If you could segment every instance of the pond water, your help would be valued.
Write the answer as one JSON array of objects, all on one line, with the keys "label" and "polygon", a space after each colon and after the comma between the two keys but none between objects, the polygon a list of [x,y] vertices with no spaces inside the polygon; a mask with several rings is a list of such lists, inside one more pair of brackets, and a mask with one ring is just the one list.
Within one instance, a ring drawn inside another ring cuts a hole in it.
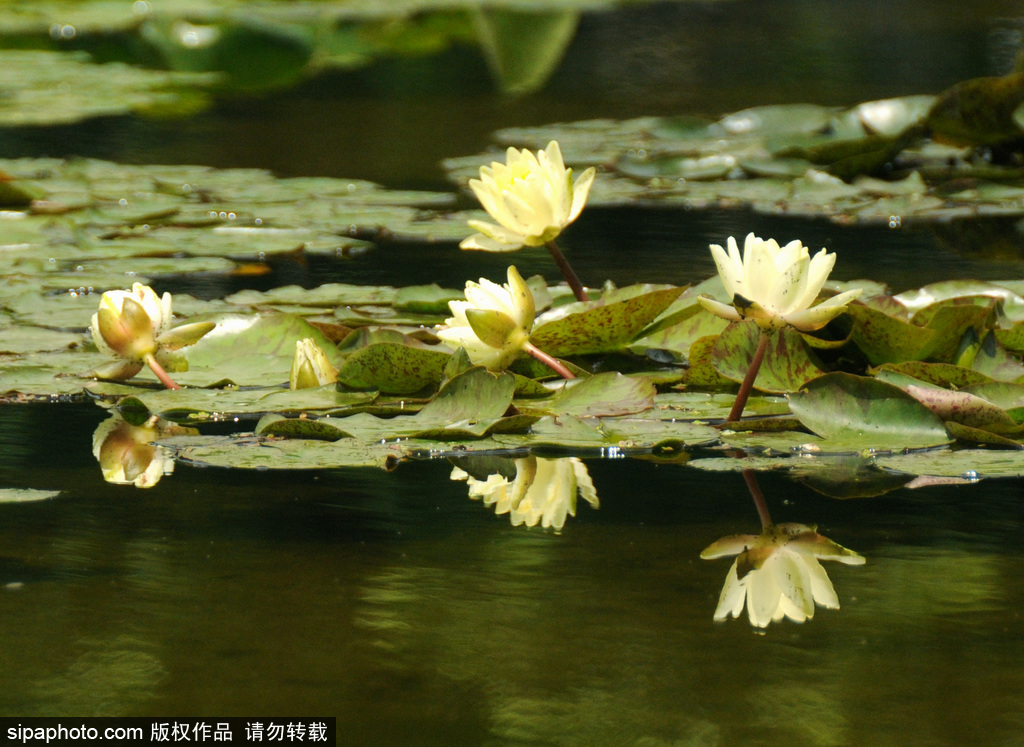
[{"label": "pond water", "polygon": [[[586,459],[601,507],[582,501],[561,533],[517,526],[469,496],[447,460],[403,462],[396,470],[243,471],[179,466],[148,491],[103,482],[91,439],[107,412],[89,403],[0,407],[0,487],[61,491],[55,499],[0,503],[0,713],[7,715],[337,715],[340,744],[728,745],[733,744],[1019,744],[1024,725],[1024,577],[1022,480],[990,479],[967,485],[894,490],[877,497],[837,500],[780,474],[762,473],[760,483],[775,521],[804,523],[867,558],[865,566],[825,565],[843,605],[800,625],[786,620],[757,631],[745,620],[712,621],[731,560],[701,561],[700,551],[724,535],[758,532],[758,514],[739,472],[710,473],[677,463],[632,459]],[[125,118],[1,136],[3,157],[77,154],[137,162],[266,167],[283,175],[316,174],[372,179],[390,186],[445,188],[439,159],[481,151],[498,127],[603,116],[729,111],[757,104],[791,101],[845,104],[874,97],[938,91],[960,79],[1004,71],[1012,28],[999,3],[835,2],[825,3],[660,4],[584,18],[564,62],[544,91],[516,100],[498,98],[460,52],[404,65],[438,65],[433,88],[387,91],[404,73],[398,62],[318,81],[265,99],[229,102],[185,122],[157,123]],[[564,237],[586,281],[688,283],[715,273],[706,245],[749,232],[839,250],[838,279],[869,277],[902,289],[953,277],[1024,278],[1022,255],[1012,244],[996,256],[980,253],[950,230],[858,228],[734,212],[589,211]],[[283,262],[262,279],[168,279],[157,289],[214,297],[245,287],[333,282],[461,285],[468,277],[501,277],[508,257],[466,255],[453,246],[390,245],[346,261]],[[515,254],[522,273],[557,277],[546,255]]]}]

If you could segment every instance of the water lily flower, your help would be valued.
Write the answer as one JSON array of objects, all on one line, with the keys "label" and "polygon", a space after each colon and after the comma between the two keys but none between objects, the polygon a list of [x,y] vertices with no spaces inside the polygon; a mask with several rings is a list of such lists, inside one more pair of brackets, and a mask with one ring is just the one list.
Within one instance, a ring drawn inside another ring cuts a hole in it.
[{"label": "water lily flower", "polygon": [[502,287],[482,277],[479,282],[467,281],[465,291],[466,301],[450,301],[449,306],[453,316],[440,326],[437,335],[451,346],[464,348],[474,364],[482,365],[493,371],[504,370],[526,346],[534,322],[535,308],[533,294],[515,267],[510,265],[507,272],[508,282]]},{"label": "water lily flower", "polygon": [[296,349],[290,373],[289,384],[291,390],[318,387],[337,382],[337,369],[331,364],[323,350],[316,343],[311,337],[296,341]]},{"label": "water lily flower", "polygon": [[470,498],[483,501],[485,506],[494,506],[496,515],[509,514],[513,526],[525,525],[531,527],[540,524],[543,528],[563,529],[567,516],[576,516],[577,495],[581,496],[595,509],[599,507],[599,501],[593,483],[583,462],[576,457],[553,459],[531,456],[515,460],[516,476],[512,481],[500,474],[492,474],[485,480],[474,478],[460,468],[453,468],[451,480],[465,480],[469,486]]},{"label": "water lily flower", "polygon": [[141,426],[131,425],[116,415],[99,424],[93,436],[93,453],[100,466],[104,480],[113,484],[132,485],[141,488],[149,488],[158,483],[163,476],[171,474],[174,469],[174,460],[166,450],[152,443],[163,436],[198,432],[194,429],[178,426],[159,419],[154,416]]},{"label": "water lily flower", "polygon": [[738,556],[730,569],[714,615],[716,621],[739,616],[745,603],[751,625],[761,628],[786,616],[797,623],[813,617],[815,604],[832,609],[840,608],[838,597],[830,580],[819,560],[836,560],[844,564],[859,565],[865,562],[864,557],[818,534],[814,527],[793,523],[768,525],[760,535],[735,535],[719,539],[700,554],[702,559],[711,559],[734,555]]},{"label": "water lily flower", "polygon": [[179,350],[196,342],[216,326],[211,322],[192,323],[172,328],[172,296],[166,292],[159,298],[151,287],[136,282],[130,290],[108,291],[102,294],[98,311],[92,316],[91,331],[94,342],[100,351],[121,360],[113,364],[96,369],[93,373],[100,378],[118,380],[132,378],[147,364],[168,388],[181,388],[167,376],[167,370],[175,371],[188,370],[187,362]]},{"label": "water lily flower", "polygon": [[460,248],[490,251],[511,251],[525,246],[542,246],[553,240],[578,217],[584,206],[596,173],[593,167],[587,169],[573,182],[572,170],[565,167],[558,143],[552,140],[546,149],[534,153],[526,149],[507,148],[506,163],[495,162],[480,168],[480,179],[470,179],[469,185],[484,208],[498,224],[475,220],[468,221],[470,226],[480,232],[460,242]]},{"label": "water lily flower", "polygon": [[817,330],[845,311],[846,305],[861,293],[861,289],[848,290],[813,306],[835,263],[835,256],[822,249],[811,258],[807,248],[797,239],[782,247],[773,239],[764,240],[751,233],[746,236],[742,257],[733,236],[728,239],[728,251],[718,244],[710,247],[726,292],[732,300],[731,306],[705,296],[699,297],[699,302],[709,311],[732,322],[751,318],[763,329],[781,328],[788,325],[803,331]]}]

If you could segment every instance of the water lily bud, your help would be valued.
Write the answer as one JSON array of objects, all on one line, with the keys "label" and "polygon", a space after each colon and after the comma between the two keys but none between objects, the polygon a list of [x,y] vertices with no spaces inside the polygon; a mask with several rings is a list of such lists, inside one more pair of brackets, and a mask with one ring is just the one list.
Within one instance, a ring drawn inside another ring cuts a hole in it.
[{"label": "water lily bud", "polygon": [[322,386],[336,382],[337,378],[337,371],[330,362],[322,349],[309,337],[296,342],[296,349],[291,369],[289,381],[290,389],[295,390]]},{"label": "water lily bud", "polygon": [[166,293],[160,299],[150,287],[135,283],[130,291],[108,291],[102,294],[98,311],[93,317],[91,329],[94,341],[100,350],[111,356],[138,362],[157,351],[156,336],[169,328],[172,316],[170,294]]},{"label": "water lily bud", "polygon": [[807,248],[797,239],[782,247],[773,239],[764,240],[751,233],[746,236],[742,257],[733,236],[728,239],[728,251],[719,245],[712,245],[711,249],[722,283],[731,300],[731,306],[702,295],[698,299],[706,310],[729,320],[753,319],[763,330],[788,326],[804,331],[818,330],[846,310],[846,305],[861,293],[861,288],[841,293],[813,306],[835,263],[835,256],[823,249],[811,257]]},{"label": "water lily bud", "polygon": [[593,167],[587,169],[573,182],[572,170],[565,167],[558,143],[552,140],[546,148],[535,155],[532,151],[507,148],[506,163],[495,162],[480,168],[480,179],[470,179],[470,186],[484,208],[499,225],[471,219],[468,225],[480,232],[461,241],[460,248],[490,251],[510,251],[525,246],[541,246],[557,237],[582,211],[596,173]]},{"label": "water lily bud", "polygon": [[502,370],[507,368],[528,342],[534,319],[535,307],[532,293],[514,266],[508,267],[508,282],[503,287],[481,277],[479,283],[467,282],[465,291],[466,301],[450,301],[449,306],[453,315],[438,330],[437,335],[454,348],[464,348],[475,365],[485,365],[489,370]]},{"label": "water lily bud", "polygon": [[94,342],[100,351],[119,360],[114,363],[95,368],[90,375],[105,379],[125,380],[140,372],[146,363],[167,387],[178,388],[177,384],[168,376],[167,371],[187,371],[188,365],[183,353],[178,352],[181,348],[193,344],[215,327],[214,322],[201,322],[183,325],[172,329],[172,299],[169,292],[160,297],[149,287],[136,282],[130,290],[108,291],[102,294],[98,311],[92,317],[91,331]]}]

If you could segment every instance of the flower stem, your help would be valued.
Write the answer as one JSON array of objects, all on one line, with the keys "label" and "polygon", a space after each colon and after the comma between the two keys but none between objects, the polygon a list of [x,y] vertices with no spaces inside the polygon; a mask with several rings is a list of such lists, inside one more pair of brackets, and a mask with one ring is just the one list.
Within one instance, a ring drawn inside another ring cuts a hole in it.
[{"label": "flower stem", "polygon": [[146,363],[161,382],[167,389],[176,390],[180,390],[181,386],[174,381],[152,354],[146,356],[145,361]]},{"label": "flower stem", "polygon": [[545,364],[565,379],[573,379],[577,377],[561,362],[552,356],[537,348],[531,343],[527,341],[522,347],[525,351],[537,360]]},{"label": "flower stem", "polygon": [[759,334],[758,344],[746,375],[744,378],[728,417],[728,422],[733,422],[740,419],[767,350],[769,342],[769,336],[767,331],[762,329]]},{"label": "flower stem", "polygon": [[763,529],[767,529],[773,525],[764,497],[759,485],[755,469],[743,469],[742,474],[756,506]]},{"label": "flower stem", "polygon": [[589,298],[584,289],[581,282],[558,247],[553,239],[545,243],[567,283],[572,290],[577,301],[582,302],[588,301]]}]

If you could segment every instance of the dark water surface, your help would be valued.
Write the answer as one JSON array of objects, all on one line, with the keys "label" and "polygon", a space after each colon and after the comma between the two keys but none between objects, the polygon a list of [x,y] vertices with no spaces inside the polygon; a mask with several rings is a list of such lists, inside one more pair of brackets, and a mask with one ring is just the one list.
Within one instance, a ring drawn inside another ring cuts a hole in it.
[{"label": "dark water surface", "polygon": [[1019,481],[994,480],[967,487],[907,491],[855,502],[830,499],[783,478],[765,474],[761,481],[776,520],[819,523],[821,532],[868,557],[864,567],[828,566],[843,609],[821,610],[805,625],[781,623],[756,636],[744,619],[717,625],[710,620],[729,561],[700,561],[700,549],[723,535],[757,531],[757,516],[738,474],[709,475],[684,466],[624,460],[587,461],[603,505],[596,512],[584,504],[561,536],[517,527],[469,499],[446,462],[403,464],[394,474],[373,470],[250,473],[182,467],[148,491],[104,484],[91,453],[89,431],[103,416],[92,406],[37,406],[0,411],[0,482],[63,491],[49,501],[4,505],[0,533],[0,640],[6,685],[0,692],[0,712],[21,714],[337,714],[343,743],[636,744],[1016,744],[1024,712],[1020,529],[1024,521]]},{"label": "dark water surface", "polygon": [[[783,621],[756,635],[744,618],[717,625],[711,620],[730,561],[700,561],[699,551],[724,535],[757,532],[759,519],[739,475],[636,460],[587,460],[602,507],[581,506],[562,534],[515,526],[469,498],[445,461],[405,463],[392,473],[371,469],[286,473],[203,469],[181,465],[149,491],[105,483],[92,453],[92,433],[107,413],[91,404],[0,407],[0,487],[61,491],[50,500],[0,504],[0,713],[23,715],[336,715],[344,744],[705,745],[1020,744],[1024,726],[1024,578],[1022,480],[985,480],[969,486],[898,490],[873,499],[835,500],[777,474],[760,480],[775,520],[806,523],[868,558],[865,566],[826,565],[843,605],[801,625]],[[125,161],[267,167],[283,175],[328,174],[401,186],[445,187],[439,159],[481,151],[497,127],[583,118],[728,111],[763,103],[802,101],[841,104],[908,93],[934,93],[963,78],[1006,71],[1013,25],[1001,3],[835,2],[668,4],[585,18],[566,58],[545,91],[516,101],[495,96],[479,64],[457,49],[442,58],[432,86],[410,91],[399,85],[414,60],[311,82],[297,91],[257,101],[235,101],[181,124],[118,120],[0,136],[3,156],[86,155]],[[871,277],[903,289],[953,277],[1024,278],[1021,254],[1012,242],[994,256],[958,231],[848,227],[731,212],[588,211],[564,238],[586,282],[696,282],[714,273],[706,244],[749,231],[839,251],[837,279]],[[454,247],[387,246],[347,261],[279,265],[266,283],[438,283],[459,288],[467,278],[502,276],[509,257],[461,253]],[[214,296],[236,289],[235,280],[197,284],[168,280],[159,289]],[[521,252],[514,259],[524,274],[555,276],[546,255]]]}]

